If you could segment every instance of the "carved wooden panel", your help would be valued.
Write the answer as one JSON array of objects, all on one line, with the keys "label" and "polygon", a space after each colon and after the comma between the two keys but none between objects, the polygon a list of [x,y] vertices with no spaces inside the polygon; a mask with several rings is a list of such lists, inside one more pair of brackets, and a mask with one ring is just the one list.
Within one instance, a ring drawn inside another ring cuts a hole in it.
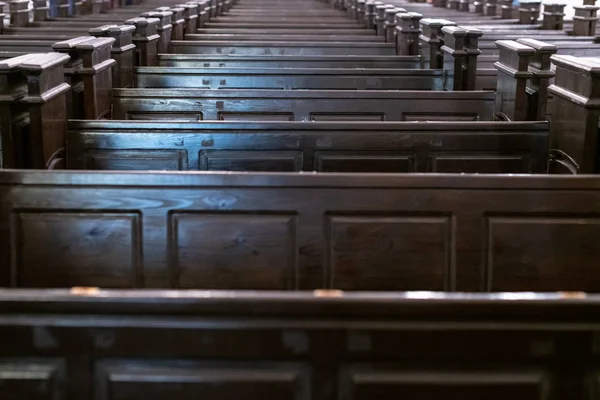
[{"label": "carved wooden panel", "polygon": [[545,400],[550,399],[550,377],[545,371],[536,369],[528,370],[511,369],[505,370],[488,370],[484,368],[472,369],[462,367],[450,369],[433,369],[425,370],[418,368],[396,368],[392,367],[382,368],[375,365],[350,365],[341,368],[339,378],[340,398],[351,400],[369,400],[375,398],[419,399],[436,400],[457,399],[466,400],[479,400],[483,399],[504,400],[508,399],[521,400]]},{"label": "carved wooden panel", "polygon": [[392,154],[389,152],[372,152],[350,151],[329,152],[325,151],[318,151],[314,155],[315,170],[321,172],[416,172],[416,168],[415,155],[408,152],[400,152]]},{"label": "carved wooden panel", "polygon": [[491,173],[521,173],[530,169],[531,160],[528,155],[500,155],[491,153],[487,154],[474,152],[469,153],[453,152],[433,154],[429,156],[429,171],[443,173],[477,173],[480,171],[485,171]]},{"label": "carved wooden panel", "polygon": [[146,149],[144,150],[118,150],[114,151],[92,150],[86,151],[84,157],[84,165],[85,169],[109,170],[134,170],[138,169],[147,170],[157,170],[184,171],[189,169],[188,164],[188,155],[186,150],[160,150]]},{"label": "carved wooden panel", "polygon": [[309,118],[313,121],[329,121],[333,122],[346,121],[385,121],[385,113],[334,113],[312,112]]},{"label": "carved wooden panel", "polygon": [[573,203],[575,214],[570,216],[549,214],[491,215],[486,219],[487,235],[486,268],[488,290],[501,291],[527,290],[534,282],[539,291],[573,290],[595,290],[600,283],[600,273],[586,267],[593,264],[600,256],[600,248],[595,240],[600,234],[600,214],[584,215],[577,215],[578,205]]},{"label": "carved wooden panel", "polygon": [[64,388],[66,377],[64,364],[61,360],[53,359],[42,359],[24,358],[14,359],[0,358],[0,398],[4,400],[61,400],[66,399]]},{"label": "carved wooden panel", "polygon": [[[171,263],[173,286],[183,288],[234,289],[290,289],[297,287],[296,234],[296,217],[292,214],[259,213],[231,213],[175,212],[169,216],[170,233]],[[222,254],[227,254],[227,259],[222,258]]]},{"label": "carved wooden panel", "polygon": [[40,210],[30,209],[26,211],[16,211],[11,217],[11,245],[13,252],[11,267],[13,286],[40,287],[97,286],[119,288],[134,287],[138,285],[142,262],[141,245],[141,216],[139,212],[112,210]]},{"label": "carved wooden panel", "polygon": [[249,150],[236,150],[232,151],[222,150],[205,150],[200,152],[199,157],[199,170],[209,170],[252,171],[275,171],[288,172],[301,171],[303,164],[303,155],[302,151],[271,151]]},{"label": "carved wooden panel", "polygon": [[476,121],[480,119],[476,113],[450,113],[440,110],[439,112],[433,113],[434,112],[424,113],[419,112],[413,113],[404,113],[404,116],[403,120],[412,122],[417,121]]},{"label": "carved wooden panel", "polygon": [[311,371],[308,365],[290,363],[242,362],[209,362],[166,360],[103,360],[96,363],[95,370],[97,400],[191,400],[201,398],[206,400],[239,399],[307,400],[311,398]]},{"label": "carved wooden panel", "polygon": [[328,219],[328,251],[330,284],[337,289],[350,289],[359,285],[362,291],[376,288],[382,290],[452,290],[454,286],[454,224],[452,216],[432,216],[360,215],[343,215],[329,214]]},{"label": "carved wooden panel", "polygon": [[226,121],[294,121],[294,113],[269,112],[265,110],[266,111],[262,111],[252,112],[251,111],[245,112],[229,112],[223,111],[218,113],[218,119]]},{"label": "carved wooden panel", "polygon": [[182,112],[165,112],[159,111],[157,112],[130,112],[126,114],[124,119],[131,120],[177,120],[194,121],[198,121],[203,120],[203,115],[199,112],[188,112],[190,113]]}]

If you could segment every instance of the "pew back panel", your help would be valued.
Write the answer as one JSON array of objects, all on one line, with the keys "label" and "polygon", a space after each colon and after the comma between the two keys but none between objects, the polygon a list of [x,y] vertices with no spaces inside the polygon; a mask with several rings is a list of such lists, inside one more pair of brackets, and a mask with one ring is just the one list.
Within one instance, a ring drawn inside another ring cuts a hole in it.
[{"label": "pew back panel", "polygon": [[420,68],[420,56],[374,56],[370,57],[350,56],[277,56],[272,55],[268,57],[246,56],[227,55],[219,56],[188,54],[159,54],[158,59],[159,66],[167,67],[218,68],[381,68],[416,69]]},{"label": "pew back panel", "polygon": [[85,121],[70,121],[67,143],[69,169],[124,170],[198,170],[273,171],[364,172],[408,172],[547,173],[549,129],[548,123],[471,122],[467,123],[338,123],[316,122],[309,124],[292,122],[276,123],[244,123],[238,122],[192,123]]},{"label": "pew back panel", "polygon": [[256,56],[277,55],[301,55],[305,56],[330,55],[394,56],[396,52],[395,44],[378,42],[369,43],[359,42],[354,43],[340,42],[302,42],[256,41],[239,42],[217,41],[195,41],[189,40],[181,41],[173,40],[171,44],[171,53],[180,54],[205,54],[222,55],[231,54]]},{"label": "pew back panel", "polygon": [[494,92],[385,91],[330,91],[308,90],[299,91],[289,90],[232,90],[228,89],[216,90],[182,89],[118,89],[113,92],[113,118],[121,120],[144,119],[227,120],[247,120],[266,121],[270,120],[291,121],[410,121],[441,120],[472,121],[476,120],[489,121],[493,120],[494,100]]},{"label": "pew back panel", "polygon": [[286,174],[264,173],[149,173],[14,171],[0,171],[0,283],[6,287],[51,287],[94,286],[120,288],[140,287],[280,289],[335,288],[347,290],[402,290],[406,289],[459,291],[546,290],[600,290],[600,278],[597,271],[600,200],[600,179],[591,175],[577,177],[387,174]]},{"label": "pew back panel", "polygon": [[286,90],[299,89],[338,90],[444,90],[444,74],[443,70],[407,69],[323,69],[311,68],[301,69],[289,68],[285,69],[271,68],[254,69],[244,68],[193,68],[171,67],[136,67],[135,72],[135,86],[139,88],[187,88],[210,89],[282,89]]}]

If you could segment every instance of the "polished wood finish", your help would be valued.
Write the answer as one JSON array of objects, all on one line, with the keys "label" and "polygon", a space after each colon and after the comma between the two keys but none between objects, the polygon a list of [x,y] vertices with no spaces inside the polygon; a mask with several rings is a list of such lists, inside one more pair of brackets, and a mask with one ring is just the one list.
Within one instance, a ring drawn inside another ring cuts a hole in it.
[{"label": "polished wood finish", "polygon": [[[10,287],[51,287],[94,286],[114,288],[181,288],[282,290],[326,288],[354,290],[539,291],[569,290],[600,291],[600,282],[595,261],[600,255],[596,240],[600,232],[597,216],[600,211],[600,179],[592,176],[575,177],[390,174],[293,174],[224,172],[198,173],[4,171],[0,171],[0,266],[0,284]],[[457,159],[446,157],[437,162],[452,164]]]},{"label": "polished wood finish", "polygon": [[489,121],[493,119],[494,92],[383,91],[267,90],[235,90],[231,89],[213,90],[191,89],[119,89],[114,91],[113,104],[113,119],[177,119],[194,120],[319,121],[413,121],[437,120],[472,121],[478,120]]},{"label": "polished wood finish", "polygon": [[416,293],[353,294],[333,292],[299,293],[132,291],[29,291],[0,291],[0,367],[4,377],[0,392],[4,398],[54,398],[154,400],[171,399],[184,400],[197,398],[199,392],[206,399],[309,399],[320,400],[377,398],[472,400],[506,400],[595,398],[597,391],[597,326],[600,304],[597,296],[558,294],[519,295],[512,293],[492,295]]},{"label": "polished wood finish", "polygon": [[67,137],[68,169],[127,170],[198,170],[273,171],[365,172],[547,173],[548,163],[549,123],[462,122],[394,123],[339,123],[265,122],[261,123],[227,122],[200,123],[119,121],[115,122],[71,121]]},{"label": "polished wood finish", "polygon": [[286,90],[299,89],[346,90],[445,90],[445,75],[444,70],[416,69],[349,69],[288,68],[284,69],[274,68],[193,68],[171,67],[137,67],[135,71],[135,86],[139,88],[162,88],[235,89],[282,89]]},{"label": "polished wood finish", "polygon": [[208,68],[331,68],[379,68],[388,69],[392,68],[405,69],[419,69],[421,61],[419,56],[367,56],[363,57],[355,56],[351,57],[345,56],[278,56],[272,55],[268,57],[227,55],[222,56],[187,54],[158,54],[158,65],[165,67]]}]

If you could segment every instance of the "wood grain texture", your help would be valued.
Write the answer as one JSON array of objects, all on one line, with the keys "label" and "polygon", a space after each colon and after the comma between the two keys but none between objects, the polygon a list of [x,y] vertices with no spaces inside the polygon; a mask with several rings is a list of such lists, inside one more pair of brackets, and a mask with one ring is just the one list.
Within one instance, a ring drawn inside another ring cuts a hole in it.
[{"label": "wood grain texture", "polygon": [[349,290],[396,290],[503,291],[572,290],[599,291],[600,281],[594,261],[599,255],[593,239],[598,234],[600,181],[593,177],[564,178],[541,176],[485,176],[385,174],[295,174],[257,173],[37,172],[1,171],[0,176],[0,226],[1,284],[12,287],[67,287],[75,285],[108,287],[290,289],[338,288]]},{"label": "wood grain texture", "polygon": [[547,173],[549,126],[544,122],[520,123],[494,122],[440,122],[418,123],[314,122],[309,124],[298,122],[212,122],[190,123],[184,122],[98,121],[70,121],[68,136],[68,169],[120,170],[199,170],[262,171],[377,172]]},{"label": "wood grain texture", "polygon": [[4,290],[0,292],[0,394],[6,387],[10,399],[55,399],[70,396],[107,400],[144,399],[156,400],[204,398],[214,400],[226,398],[253,399],[264,397],[295,400],[371,399],[392,397],[461,400],[468,399],[569,400],[576,392],[580,398],[594,398],[597,392],[598,366],[596,323],[600,310],[599,297],[570,300],[558,294],[499,294],[495,295],[423,293],[346,293],[331,297],[316,296],[310,293],[166,291],[101,291],[91,294],[72,294],[65,290],[44,291]]}]

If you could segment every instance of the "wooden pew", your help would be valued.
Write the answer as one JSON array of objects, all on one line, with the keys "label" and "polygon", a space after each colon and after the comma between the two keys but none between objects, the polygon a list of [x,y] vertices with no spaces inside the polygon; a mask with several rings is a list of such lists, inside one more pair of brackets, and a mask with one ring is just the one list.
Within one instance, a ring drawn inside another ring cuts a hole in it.
[{"label": "wooden pew", "polygon": [[202,393],[205,399],[331,399],[414,398],[459,400],[464,399],[571,399],[575,392],[581,398],[594,398],[597,359],[595,323],[600,305],[597,296],[580,293],[525,294],[509,293],[490,294],[392,293],[347,293],[323,291],[300,293],[169,291],[115,291],[78,289],[70,290],[5,290],[0,293],[0,353],[4,384],[0,388],[3,398],[58,398],[65,393],[74,398],[127,399],[132,400],[191,399]]},{"label": "wooden pew", "polygon": [[218,172],[78,172],[0,170],[0,285],[12,287],[51,287],[94,286],[116,288],[302,289],[329,288],[353,290],[538,291],[573,290],[600,291],[600,276],[597,271],[600,200],[600,179],[595,176],[568,177],[411,174],[313,174]]},{"label": "wooden pew", "polygon": [[493,92],[421,91],[390,91],[258,90],[242,90],[224,89],[220,90],[186,89],[118,89],[113,91],[113,119],[125,120],[144,119],[227,120],[248,120],[265,121],[269,120],[290,121],[408,121],[424,120],[493,121],[495,96]]},{"label": "wooden pew", "polygon": [[545,122],[523,123],[489,122],[449,123],[338,123],[266,122],[258,123],[236,122],[197,123],[118,121],[70,121],[67,137],[67,169],[119,170],[202,170],[356,172],[521,173],[546,173],[548,169],[549,124]]},{"label": "wooden pew", "polygon": [[158,65],[163,67],[210,68],[334,68],[382,68],[415,69],[420,68],[421,56],[330,56],[326,55],[316,56],[281,56],[271,55],[267,57],[262,56],[218,55],[184,54],[158,54]]},{"label": "wooden pew", "polygon": [[332,55],[391,56],[396,54],[395,45],[391,43],[379,42],[368,43],[362,42],[321,42],[317,41],[289,42],[273,40],[267,41],[247,41],[241,42],[215,41],[196,41],[190,40],[178,41],[171,41],[171,52],[178,54],[231,54],[255,56],[274,55],[293,55],[298,56],[321,55]]},{"label": "wooden pew", "polygon": [[231,33],[227,34],[189,34],[185,36],[185,40],[198,41],[255,41],[260,42],[275,39],[287,42],[303,41],[308,42],[312,41],[337,42],[367,42],[372,43],[383,42],[384,38],[374,35],[357,35],[337,34],[333,32],[329,35],[299,34],[292,34],[285,32],[278,35],[274,38],[273,33],[255,34],[249,33],[235,34]]},{"label": "wooden pew", "polygon": [[407,69],[346,69],[288,68],[284,69],[270,68],[192,68],[170,67],[139,67],[134,70],[135,88],[187,88],[210,89],[280,89],[289,90],[293,89],[348,90],[432,90],[436,91],[445,90],[445,75],[443,70]]}]

